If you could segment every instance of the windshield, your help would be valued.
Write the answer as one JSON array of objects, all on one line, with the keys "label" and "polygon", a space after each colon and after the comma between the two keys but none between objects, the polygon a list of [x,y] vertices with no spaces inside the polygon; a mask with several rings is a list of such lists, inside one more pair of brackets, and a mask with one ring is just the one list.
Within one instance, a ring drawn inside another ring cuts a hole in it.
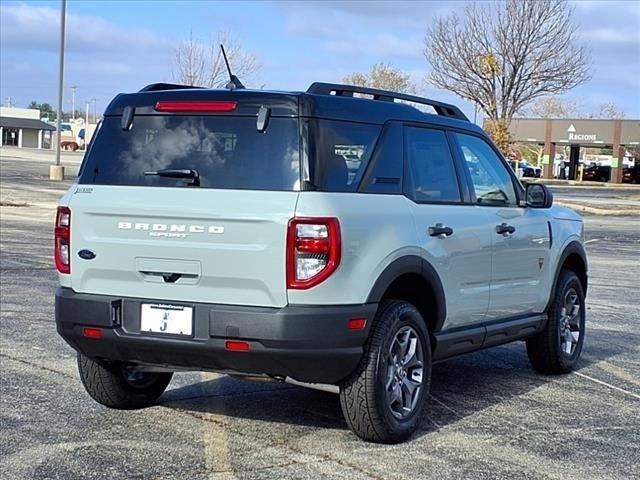
[{"label": "windshield", "polygon": [[127,131],[121,129],[121,117],[106,117],[88,153],[80,174],[79,184],[144,186],[185,187],[192,183],[179,178],[168,178],[156,175],[145,175],[146,172],[168,169],[191,169],[198,172],[201,188],[273,190],[291,191],[299,189],[299,135],[297,118],[271,118],[268,128],[263,134],[256,130],[256,117],[158,115],[154,116],[138,115],[134,119],[132,128]]}]

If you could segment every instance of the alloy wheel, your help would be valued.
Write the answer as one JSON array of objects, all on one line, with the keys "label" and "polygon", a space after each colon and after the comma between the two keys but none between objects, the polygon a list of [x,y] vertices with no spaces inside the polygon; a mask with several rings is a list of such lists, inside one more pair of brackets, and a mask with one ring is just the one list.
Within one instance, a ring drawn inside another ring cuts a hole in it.
[{"label": "alloy wheel", "polygon": [[574,288],[569,288],[565,294],[562,308],[560,312],[559,324],[560,334],[561,349],[564,354],[570,356],[574,353],[579,341],[581,333],[580,326],[581,312],[580,299],[577,292]]},{"label": "alloy wheel", "polygon": [[400,418],[405,418],[413,412],[420,396],[423,384],[424,354],[420,338],[415,330],[409,326],[403,326],[395,335],[389,347],[387,358],[387,369],[385,389],[388,406],[395,417]]}]

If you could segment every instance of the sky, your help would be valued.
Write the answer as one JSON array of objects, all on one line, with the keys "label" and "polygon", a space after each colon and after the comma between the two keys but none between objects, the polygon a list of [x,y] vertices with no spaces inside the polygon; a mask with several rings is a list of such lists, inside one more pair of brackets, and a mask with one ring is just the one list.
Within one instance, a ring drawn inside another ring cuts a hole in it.
[{"label": "sky", "polygon": [[[206,42],[214,40],[218,31],[229,31],[250,52],[258,58],[261,68],[254,78],[242,79],[249,86],[278,90],[305,90],[314,81],[339,82],[349,73],[368,70],[373,63],[388,62],[410,74],[418,84],[422,95],[458,104],[471,119],[475,107],[450,92],[439,90],[423,81],[430,68],[422,53],[425,31],[435,17],[462,11],[463,1],[387,2],[343,1],[265,2],[240,1],[230,2],[196,1],[71,1],[67,2],[67,41],[65,67],[64,110],[71,110],[71,86],[77,86],[75,107],[83,111],[85,103],[95,98],[99,113],[117,93],[136,91],[146,84],[171,80],[173,49],[192,31],[194,37]],[[596,112],[601,104],[613,101],[630,118],[640,119],[640,1],[580,1],[572,2],[574,20],[579,24],[579,40],[590,48],[593,62],[590,81],[564,95],[586,113]],[[55,103],[57,94],[60,1],[2,1],[0,5],[0,101],[4,106],[9,96],[15,106],[25,107],[31,101]]]}]

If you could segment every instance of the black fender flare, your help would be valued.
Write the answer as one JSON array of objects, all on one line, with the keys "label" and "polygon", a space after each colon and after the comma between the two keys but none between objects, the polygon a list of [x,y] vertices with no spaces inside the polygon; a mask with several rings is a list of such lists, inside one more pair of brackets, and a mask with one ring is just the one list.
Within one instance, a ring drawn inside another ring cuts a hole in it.
[{"label": "black fender flare", "polygon": [[391,262],[381,273],[374,284],[367,298],[367,303],[379,303],[385,292],[394,281],[403,274],[412,273],[420,275],[430,286],[434,294],[436,309],[435,316],[436,314],[434,333],[440,331],[445,320],[446,316],[446,302],[444,290],[440,279],[435,269],[430,263],[419,256],[415,255],[406,255]]},{"label": "black fender flare", "polygon": [[558,280],[564,264],[568,257],[573,254],[577,254],[583,261],[585,268],[584,294],[586,295],[588,283],[587,281],[588,271],[588,264],[586,252],[584,247],[578,240],[574,240],[567,244],[567,245],[562,252],[557,263],[552,286],[550,293],[548,302],[545,308],[545,312],[549,310],[556,289]]}]

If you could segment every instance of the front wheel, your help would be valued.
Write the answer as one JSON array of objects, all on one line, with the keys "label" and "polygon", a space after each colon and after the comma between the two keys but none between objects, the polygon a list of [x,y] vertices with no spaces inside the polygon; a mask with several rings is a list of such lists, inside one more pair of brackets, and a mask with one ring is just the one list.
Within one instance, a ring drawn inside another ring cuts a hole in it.
[{"label": "front wheel", "polygon": [[425,412],[431,373],[431,354],[429,338],[425,323],[419,311],[411,304],[401,301],[392,300],[381,303],[365,348],[362,361],[350,378],[341,386],[340,395],[341,407],[348,425],[363,440],[382,443],[396,443],[407,439],[420,424]]},{"label": "front wheel", "polygon": [[578,277],[573,271],[563,270],[560,274],[552,302],[548,312],[548,320],[545,329],[541,332],[527,340],[527,352],[531,363],[536,370],[542,373],[551,374],[568,373],[574,369],[578,361],[583,346],[585,331],[585,299],[583,287]]},{"label": "front wheel", "polygon": [[164,391],[172,378],[173,373],[169,372],[155,373],[138,371],[127,365],[120,362],[108,362],[95,360],[78,353],[78,368],[81,380],[88,394],[97,402],[110,408],[119,409],[137,409],[153,405]]}]

